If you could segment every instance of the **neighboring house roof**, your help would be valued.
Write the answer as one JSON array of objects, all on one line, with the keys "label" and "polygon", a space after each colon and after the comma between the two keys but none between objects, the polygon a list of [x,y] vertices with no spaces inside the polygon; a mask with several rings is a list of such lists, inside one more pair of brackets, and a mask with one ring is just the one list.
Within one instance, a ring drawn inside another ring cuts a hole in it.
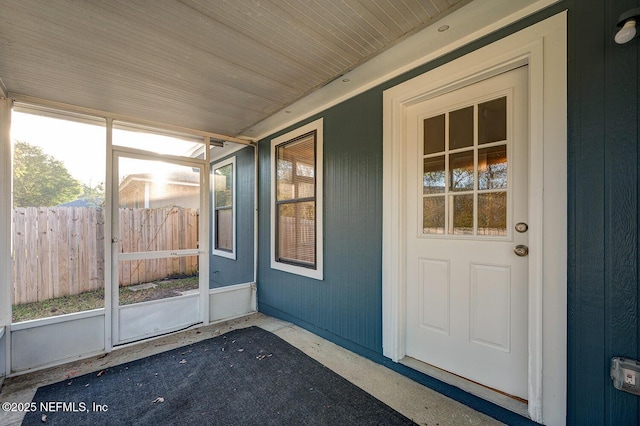
[{"label": "neighboring house roof", "polygon": [[119,190],[122,190],[135,182],[146,182],[190,186],[195,186],[199,185],[199,176],[196,174],[188,172],[173,172],[167,174],[161,178],[160,178],[152,173],[145,173],[131,174],[126,176],[119,185]]},{"label": "neighboring house roof", "polygon": [[[71,201],[61,204],[58,205],[58,207],[97,207],[95,202],[85,199],[78,199]],[[105,201],[102,199],[97,199],[97,204],[101,204]]]}]

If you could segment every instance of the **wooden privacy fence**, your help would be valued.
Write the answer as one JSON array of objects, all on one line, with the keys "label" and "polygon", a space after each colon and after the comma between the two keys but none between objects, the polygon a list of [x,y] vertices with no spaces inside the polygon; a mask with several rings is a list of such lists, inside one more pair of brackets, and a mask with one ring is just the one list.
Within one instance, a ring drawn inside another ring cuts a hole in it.
[{"label": "wooden privacy fence", "polygon": [[[198,249],[198,211],[193,209],[173,207],[173,208],[137,209],[120,209],[120,251],[124,253],[189,249]],[[119,265],[119,280],[120,286],[125,286],[148,282],[173,276],[191,276],[198,272],[198,255],[174,257],[129,261],[121,261]]]},{"label": "wooden privacy fence", "polygon": [[[12,209],[13,231],[12,258],[13,304],[21,304],[45,300],[104,288],[105,254],[104,250],[105,224],[103,209],[87,207],[29,207]],[[168,207],[155,209],[120,209],[120,232],[121,252],[173,250],[198,247],[198,211],[194,209]],[[197,256],[127,261],[119,262],[119,280],[121,287],[176,276],[188,276],[196,274],[198,270]]]}]

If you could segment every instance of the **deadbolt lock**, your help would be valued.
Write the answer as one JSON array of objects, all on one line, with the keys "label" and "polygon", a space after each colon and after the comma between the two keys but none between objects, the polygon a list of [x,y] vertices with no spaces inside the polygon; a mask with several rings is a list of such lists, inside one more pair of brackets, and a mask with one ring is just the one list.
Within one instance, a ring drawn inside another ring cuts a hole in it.
[{"label": "deadbolt lock", "polygon": [[527,224],[523,222],[520,222],[515,225],[515,230],[520,233],[523,233],[527,231],[528,230],[528,226]]}]

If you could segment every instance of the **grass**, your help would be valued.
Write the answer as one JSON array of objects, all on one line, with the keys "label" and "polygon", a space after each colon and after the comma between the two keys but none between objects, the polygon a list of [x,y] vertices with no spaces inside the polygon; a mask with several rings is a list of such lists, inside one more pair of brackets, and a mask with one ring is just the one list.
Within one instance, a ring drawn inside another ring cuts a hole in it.
[{"label": "grass", "polygon": [[[13,323],[55,316],[95,309],[104,308],[104,289],[74,295],[56,298],[38,302],[17,305],[13,305]],[[133,291],[126,287],[121,287],[119,293],[119,304],[124,305],[167,298],[180,295],[181,292],[198,289],[198,276],[178,278],[170,278],[152,282],[158,287],[143,290]]]}]

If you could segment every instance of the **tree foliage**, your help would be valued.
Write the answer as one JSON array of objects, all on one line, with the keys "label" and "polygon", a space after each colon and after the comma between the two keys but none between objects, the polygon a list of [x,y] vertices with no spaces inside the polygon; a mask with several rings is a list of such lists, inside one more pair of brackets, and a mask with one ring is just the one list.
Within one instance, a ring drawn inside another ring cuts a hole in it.
[{"label": "tree foliage", "polygon": [[13,195],[14,207],[38,207],[53,206],[74,200],[82,193],[81,183],[70,175],[63,162],[46,153],[40,148],[18,140],[14,147]]},{"label": "tree foliage", "polygon": [[77,199],[86,200],[87,206],[92,207],[96,207],[103,208],[105,205],[105,191],[103,183],[93,186],[82,183],[82,192]]}]

